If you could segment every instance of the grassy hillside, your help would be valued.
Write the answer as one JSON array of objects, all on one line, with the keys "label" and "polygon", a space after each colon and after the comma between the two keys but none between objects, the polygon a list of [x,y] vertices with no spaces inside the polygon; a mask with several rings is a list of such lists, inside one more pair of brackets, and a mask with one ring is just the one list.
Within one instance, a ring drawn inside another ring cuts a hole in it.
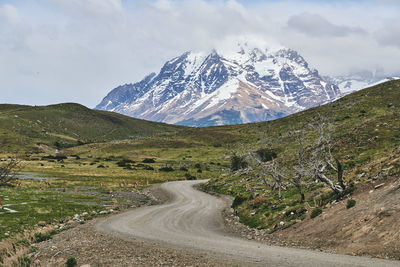
[{"label": "grassy hillside", "polygon": [[[94,209],[86,204],[90,202],[98,211],[105,207],[99,200],[86,200],[96,195],[103,199],[109,190],[128,192],[139,190],[149,184],[170,180],[212,178],[203,188],[236,197],[234,208],[242,222],[253,227],[262,228],[274,232],[308,218],[314,209],[323,208],[335,198],[325,184],[308,180],[304,187],[306,202],[302,204],[296,188],[288,180],[279,200],[277,191],[263,184],[257,177],[257,168],[246,174],[230,172],[231,156],[235,153],[240,155],[263,148],[275,151],[280,159],[289,167],[295,163],[298,146],[290,132],[304,131],[308,141],[314,139],[316,134],[306,126],[322,116],[332,125],[333,133],[334,155],[343,163],[345,183],[357,185],[386,181],[389,176],[398,180],[400,168],[400,81],[391,81],[344,97],[335,102],[308,110],[274,121],[241,125],[200,128],[180,127],[137,120],[113,113],[91,110],[76,104],[65,104],[43,107],[35,107],[11,105],[0,105],[0,142],[2,146],[0,157],[3,161],[15,150],[22,152],[43,151],[38,154],[26,153],[22,164],[24,171],[50,175],[62,179],[54,180],[50,189],[41,181],[21,181],[21,187],[9,188],[0,188],[0,197],[8,196],[7,202],[20,213],[4,213],[0,219],[0,239],[6,231],[17,232],[30,227],[39,220],[52,221],[79,211]],[[36,147],[38,143],[54,147],[57,141],[67,157],[62,160],[46,157],[50,153]],[[37,201],[39,197],[45,204],[40,213],[30,214],[28,207],[20,204]],[[70,203],[72,207],[61,213],[53,200],[56,194],[58,203]],[[156,162],[146,162],[150,157]],[[67,192],[62,191],[66,186]]]},{"label": "grassy hillside", "polygon": [[62,148],[85,143],[100,142],[134,138],[153,135],[158,133],[178,130],[179,127],[160,123],[156,123],[132,118],[114,113],[102,111],[92,110],[78,104],[67,103],[47,106],[25,106],[4,104],[0,106],[0,142],[3,152],[29,151],[39,144],[43,144],[49,146]]},{"label": "grassy hillside", "polygon": [[[259,148],[266,147],[276,152],[287,168],[295,163],[298,144],[290,133],[303,130],[308,140],[315,138],[315,133],[307,127],[307,124],[317,121],[321,116],[326,118],[333,128],[333,141],[334,147],[333,154],[342,162],[344,169],[344,178],[346,183],[358,185],[373,182],[382,181],[390,177],[399,177],[400,169],[400,80],[386,83],[362,90],[342,98],[335,102],[298,113],[285,118],[269,122],[236,126],[233,131],[243,134],[240,151],[254,151]],[[306,203],[301,204],[299,195],[296,188],[289,181],[285,181],[286,187],[282,194],[283,198],[279,200],[276,191],[263,184],[260,180],[253,177],[257,175],[257,170],[249,175],[241,175],[229,173],[217,179],[213,179],[206,187],[206,189],[235,196],[238,200],[235,207],[243,222],[253,227],[264,228],[274,231],[296,223],[296,220],[305,218],[305,212],[324,206],[336,198],[324,183],[308,181],[305,188]],[[280,224],[283,220],[284,226]]]}]

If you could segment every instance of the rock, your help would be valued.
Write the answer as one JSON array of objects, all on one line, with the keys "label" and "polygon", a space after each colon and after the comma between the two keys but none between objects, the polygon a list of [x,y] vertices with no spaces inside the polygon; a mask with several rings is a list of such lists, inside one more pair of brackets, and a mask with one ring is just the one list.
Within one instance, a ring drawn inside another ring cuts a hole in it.
[{"label": "rock", "polygon": [[377,185],[373,188],[377,189],[383,186],[384,185],[386,184],[384,183],[382,183]]},{"label": "rock", "polygon": [[43,227],[47,225],[48,224],[44,221],[39,221],[37,224],[38,226]]},{"label": "rock", "polygon": [[72,220],[73,220],[73,221],[78,223],[83,221],[83,219],[81,219],[81,217],[77,214],[75,214],[75,215]]},{"label": "rock", "polygon": [[374,190],[370,190],[369,192],[370,194],[374,192]]},{"label": "rock", "polygon": [[107,214],[110,212],[106,210],[102,211],[101,210],[99,214],[104,215],[102,214]]},{"label": "rock", "polygon": [[89,213],[87,212],[83,212],[81,215],[81,217],[84,217],[89,215]]},{"label": "rock", "polygon": [[85,265],[81,265],[80,267],[90,267],[90,264],[83,264]]},{"label": "rock", "polygon": [[380,212],[379,211],[377,215],[379,215],[377,216],[381,218],[383,217],[387,217],[391,216],[393,212],[389,210],[382,210],[382,208]]},{"label": "rock", "polygon": [[286,223],[282,221],[281,221],[280,224],[280,226],[282,226]]}]

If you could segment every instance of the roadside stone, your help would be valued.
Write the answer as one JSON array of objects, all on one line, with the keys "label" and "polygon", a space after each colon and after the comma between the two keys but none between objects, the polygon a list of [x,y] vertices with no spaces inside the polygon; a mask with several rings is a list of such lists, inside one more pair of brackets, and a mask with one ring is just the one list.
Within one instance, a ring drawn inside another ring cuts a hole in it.
[{"label": "roadside stone", "polygon": [[385,185],[385,183],[382,183],[377,185],[373,188],[377,189]]},{"label": "roadside stone", "polygon": [[44,227],[48,224],[44,221],[40,221],[36,224],[41,227]]}]

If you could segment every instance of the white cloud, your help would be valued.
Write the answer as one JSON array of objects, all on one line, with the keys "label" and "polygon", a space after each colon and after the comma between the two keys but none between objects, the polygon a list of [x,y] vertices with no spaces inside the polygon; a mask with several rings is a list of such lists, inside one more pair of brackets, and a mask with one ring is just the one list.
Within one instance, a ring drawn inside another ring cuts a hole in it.
[{"label": "white cloud", "polygon": [[0,6],[0,18],[1,20],[7,22],[5,23],[17,24],[21,22],[20,16],[17,9],[13,6],[9,4],[5,4],[5,5]]},{"label": "white cloud", "polygon": [[2,102],[42,104],[71,101],[78,102],[94,107],[109,90],[120,84],[138,81],[151,71],[157,71],[165,61],[188,50],[232,49],[237,41],[248,41],[253,45],[276,48],[282,45],[298,50],[307,60],[323,74],[342,74],[355,70],[370,70],[383,69],[384,76],[400,72],[398,61],[400,54],[398,19],[399,10],[397,4],[374,1],[326,1],[322,2],[312,1],[244,1],[224,0],[216,1],[194,0],[181,1],[163,0],[152,1],[88,0],[22,0],[14,4],[0,5],[0,61],[0,79],[2,86]]},{"label": "white cloud", "polygon": [[122,4],[120,0],[49,0],[49,4],[54,4],[59,5],[69,11],[75,13],[84,14],[82,15],[92,14],[101,16],[106,15],[112,15],[118,13],[122,11]]},{"label": "white cloud", "polygon": [[317,14],[306,13],[302,13],[297,15],[291,16],[288,21],[288,27],[295,30],[303,33],[310,36],[317,37],[330,36],[334,37],[338,37],[347,36],[351,34],[365,34],[366,32],[360,27],[353,27],[340,25],[336,25],[332,23],[322,16]]},{"label": "white cloud", "polygon": [[391,46],[395,47],[400,48],[400,19],[398,18],[394,18],[386,20],[385,19],[384,26],[378,30],[374,33],[378,41],[381,45],[387,46]]}]

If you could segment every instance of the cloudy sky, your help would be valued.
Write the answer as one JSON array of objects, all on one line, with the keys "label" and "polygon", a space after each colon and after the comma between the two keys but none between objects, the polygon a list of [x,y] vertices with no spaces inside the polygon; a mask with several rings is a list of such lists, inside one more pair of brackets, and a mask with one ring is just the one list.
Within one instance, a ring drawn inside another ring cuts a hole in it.
[{"label": "cloudy sky", "polygon": [[63,102],[78,102],[93,108],[112,89],[118,85],[137,81],[150,72],[157,71],[165,61],[189,50],[204,50],[232,45],[237,40],[251,40],[258,44],[282,45],[296,50],[323,75],[341,75],[364,70],[368,70],[383,76],[398,75],[400,71],[400,1],[396,0],[305,0],[271,1],[251,0],[217,0],[213,1],[199,0],[159,0],[155,1],[133,0],[0,0],[0,103],[13,103],[39,105]]}]

